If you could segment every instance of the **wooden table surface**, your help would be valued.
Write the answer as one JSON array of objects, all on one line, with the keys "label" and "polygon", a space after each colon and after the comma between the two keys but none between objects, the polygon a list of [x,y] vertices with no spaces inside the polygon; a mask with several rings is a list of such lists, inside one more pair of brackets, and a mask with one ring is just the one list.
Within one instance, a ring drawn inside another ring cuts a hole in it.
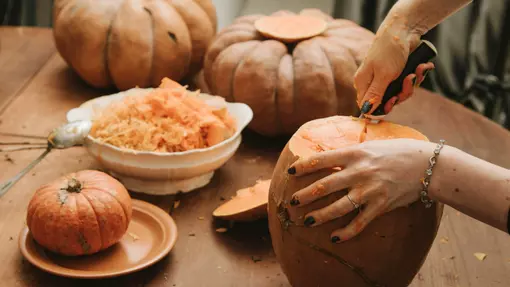
[{"label": "wooden table surface", "polygon": [[[24,260],[18,248],[18,235],[25,222],[27,204],[38,186],[58,176],[79,170],[100,167],[86,152],[83,147],[53,152],[0,200],[0,256],[2,263],[0,270],[0,286],[9,286],[108,286],[289,286],[272,250],[266,221],[230,226],[227,233],[216,233],[215,228],[227,226],[225,222],[215,222],[210,214],[222,202],[220,198],[229,198],[238,189],[253,184],[258,178],[269,178],[284,141],[267,140],[246,132],[240,149],[234,157],[216,173],[211,183],[206,187],[187,195],[162,197],[131,195],[150,201],[171,213],[179,228],[178,242],[170,254],[154,266],[133,274],[112,279],[89,281],[63,278],[45,273]],[[79,79],[67,66],[55,50],[51,30],[35,28],[5,28],[0,28],[0,132],[20,133],[45,136],[51,129],[65,121],[65,112],[91,98],[113,92],[92,89]],[[411,286],[510,286],[510,239],[505,234],[446,207],[439,233],[426,261]],[[413,98],[395,110],[388,119],[411,126],[425,133],[433,142],[443,138],[451,145],[496,164],[510,168],[510,133],[486,119],[436,94],[420,89]],[[0,183],[10,178],[38,155],[41,151],[25,151],[0,154]],[[486,260],[480,261],[473,256],[475,252],[487,253]],[[180,200],[180,205],[174,209],[174,200]],[[0,136],[0,141],[10,139]]]}]

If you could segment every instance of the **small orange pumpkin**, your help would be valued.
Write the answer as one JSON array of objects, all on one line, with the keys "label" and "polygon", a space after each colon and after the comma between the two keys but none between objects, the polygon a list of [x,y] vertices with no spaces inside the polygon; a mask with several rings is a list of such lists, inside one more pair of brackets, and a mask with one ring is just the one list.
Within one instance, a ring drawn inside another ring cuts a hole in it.
[{"label": "small orange pumpkin", "polygon": [[29,204],[27,214],[27,224],[32,236],[37,243],[54,252],[65,255],[74,256],[92,254],[105,249],[117,243],[125,233],[130,222],[132,214],[132,205],[130,196],[125,187],[117,180],[102,172],[90,170],[86,170],[75,173],[69,174],[39,188],[34,195]]}]

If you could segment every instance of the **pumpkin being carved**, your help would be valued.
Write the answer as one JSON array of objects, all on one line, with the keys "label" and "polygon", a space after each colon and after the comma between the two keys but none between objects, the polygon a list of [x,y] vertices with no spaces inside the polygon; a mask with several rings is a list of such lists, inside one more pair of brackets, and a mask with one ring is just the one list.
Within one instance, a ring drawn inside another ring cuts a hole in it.
[{"label": "pumpkin being carved", "polygon": [[106,1],[94,0],[56,0],[54,4],[53,17],[53,30],[57,49],[66,62],[89,84],[96,87],[106,87],[115,86],[122,91],[136,86],[143,87],[157,86],[165,76],[178,81],[197,72],[201,68],[205,52],[216,31],[216,12],[211,0],[159,0],[147,1],[113,0]]},{"label": "pumpkin being carved", "polygon": [[281,154],[273,174],[269,193],[268,214],[272,243],[279,262],[293,287],[324,286],[407,286],[419,270],[427,255],[436,235],[442,215],[443,205],[435,203],[429,210],[419,201],[406,208],[398,208],[375,219],[357,236],[340,244],[331,243],[330,238],[332,232],[347,225],[355,216],[356,212],[315,227],[304,227],[303,216],[311,211],[327,206],[346,194],[344,190],[334,193],[303,207],[290,207],[289,203],[293,194],[297,191],[338,170],[334,169],[322,171],[299,177],[292,176],[287,173],[288,167],[300,157],[305,157],[324,150],[336,149],[366,141],[394,138],[408,138],[420,140],[428,140],[425,136],[413,129],[387,122],[382,122],[374,125],[355,118],[336,116],[308,122],[294,134]]},{"label": "pumpkin being carved", "polygon": [[86,170],[64,176],[39,188],[34,195],[29,204],[27,214],[27,225],[34,240],[44,247],[56,253],[72,256],[92,254],[105,249],[117,243],[125,233],[131,220],[132,212],[131,198],[122,184],[108,175],[98,171]]},{"label": "pumpkin being carved", "polygon": [[291,135],[304,123],[314,119],[335,115],[354,115],[358,113],[356,102],[356,92],[353,86],[353,77],[374,38],[374,34],[351,21],[342,19],[334,19],[316,9],[304,9],[299,15],[286,11],[280,11],[270,16],[254,15],[240,17],[231,25],[220,31],[211,44],[205,57],[204,66],[205,83],[210,92],[224,97],[229,101],[241,102],[249,105],[254,113],[254,118],[250,125],[251,129],[266,136]]}]

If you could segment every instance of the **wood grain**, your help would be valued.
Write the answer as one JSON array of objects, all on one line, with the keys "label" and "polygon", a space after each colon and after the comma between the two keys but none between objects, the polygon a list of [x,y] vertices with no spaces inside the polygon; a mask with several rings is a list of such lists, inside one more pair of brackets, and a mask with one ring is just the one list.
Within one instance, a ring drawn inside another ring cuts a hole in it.
[{"label": "wood grain", "polygon": [[[275,258],[271,245],[266,221],[231,226],[227,223],[213,220],[210,213],[223,201],[233,195],[237,189],[253,184],[258,178],[269,178],[285,140],[267,140],[245,131],[241,148],[231,160],[215,174],[212,182],[206,187],[186,195],[157,197],[132,194],[132,196],[152,202],[171,213],[179,228],[178,242],[170,255],[156,265],[134,274],[112,279],[91,281],[67,279],[45,273],[23,259],[17,245],[18,235],[24,223],[27,204],[36,188],[47,181],[69,172],[91,168],[101,169],[82,147],[53,152],[29,174],[0,199],[0,257],[4,263],[0,271],[0,282],[4,286],[118,286],[289,286]],[[30,56],[41,65],[36,72],[32,66],[14,64],[23,62],[27,52],[2,56],[3,50],[0,54],[0,81],[19,87],[2,90],[1,98],[8,97],[7,107],[0,111],[0,131],[40,135],[46,135],[51,129],[65,121],[65,114],[68,110],[93,97],[113,92],[94,90],[83,83],[54,51]],[[446,208],[439,233],[427,259],[411,286],[510,286],[510,242],[507,235],[461,214],[450,208]],[[389,119],[418,129],[435,141],[444,138],[452,145],[496,164],[510,168],[510,134],[488,120],[436,94],[421,90],[413,98],[394,110]],[[22,168],[38,155],[39,151],[11,152],[7,157],[0,153],[0,182],[4,181]],[[15,41],[31,43],[27,38],[37,38],[40,45],[51,46],[53,40],[48,30],[25,33]],[[18,68],[18,73],[5,73],[2,63],[10,62],[10,69]],[[485,261],[476,260],[474,252],[487,253]],[[13,30],[1,28],[0,39],[4,39],[6,34],[14,34]],[[15,50],[24,45],[13,41],[8,44]],[[227,233],[215,233],[217,227],[228,227]],[[26,51],[32,51],[34,44],[25,44]],[[175,199],[181,203],[173,209]]]},{"label": "wood grain", "polygon": [[0,111],[4,109],[11,99],[17,96],[48,60],[51,55],[55,53],[56,49],[51,38],[51,30],[38,28],[12,28],[0,27]]}]

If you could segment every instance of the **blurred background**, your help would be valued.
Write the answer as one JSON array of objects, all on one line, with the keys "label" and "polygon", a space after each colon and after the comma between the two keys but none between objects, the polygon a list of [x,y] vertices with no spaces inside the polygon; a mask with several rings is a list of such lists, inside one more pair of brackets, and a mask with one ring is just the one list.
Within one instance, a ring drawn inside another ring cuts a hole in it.
[{"label": "blurred background", "polygon": [[[510,61],[508,56],[510,49],[508,44],[510,35],[510,0],[476,0],[424,36],[438,47],[439,55],[435,62],[437,67],[427,78],[424,87],[452,99],[510,129]],[[397,0],[213,0],[217,10],[219,30],[228,25],[238,16],[257,13],[267,14],[284,9],[297,12],[304,8],[317,8],[337,18],[349,19],[374,32]],[[53,0],[0,0],[0,21],[1,25],[51,27]]]}]

